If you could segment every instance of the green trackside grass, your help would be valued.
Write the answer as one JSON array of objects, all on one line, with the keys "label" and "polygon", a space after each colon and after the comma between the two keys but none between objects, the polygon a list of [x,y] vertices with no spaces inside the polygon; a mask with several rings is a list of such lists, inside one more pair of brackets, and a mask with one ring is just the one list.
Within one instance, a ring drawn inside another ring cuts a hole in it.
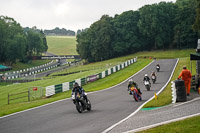
[{"label": "green trackside grass", "polygon": [[48,50],[49,53],[52,53],[58,55],[77,55],[76,48],[76,37],[70,36],[46,36],[47,40]]},{"label": "green trackside grass", "polygon": [[[4,87],[1,87],[0,90],[0,116],[1,116],[16,112],[41,105],[55,101],[69,97],[70,97],[71,91],[69,91],[57,94],[49,98],[45,98],[29,102],[17,103],[12,103],[9,105],[7,105],[7,93],[16,93],[16,90],[20,92],[28,89],[25,89],[31,86],[46,86],[54,84],[58,84],[58,82],[62,83],[64,82],[64,78],[68,79],[67,78],[67,76],[66,76],[58,78],[41,81],[37,81],[24,84],[12,85]],[[147,60],[141,59],[137,62],[129,66],[125,69],[119,71],[103,79],[98,80],[92,83],[90,83],[84,86],[85,90],[88,91],[94,91],[107,88],[119,83],[126,79],[144,67],[152,61],[153,60],[145,59]],[[72,78],[76,79],[75,76]],[[67,80],[66,80],[65,82],[67,82]]]},{"label": "green trackside grass", "polygon": [[149,129],[144,131],[138,132],[139,133],[199,133],[200,129],[200,116],[198,116],[196,117],[188,118],[188,119],[176,122],[175,122],[168,124],[156,127],[156,128]]},{"label": "green trackside grass", "polygon": [[189,57],[190,55],[190,53],[194,53],[195,51],[195,49],[186,49],[182,50],[164,50],[166,51],[161,50],[157,51],[153,51],[149,52],[150,51],[140,52],[136,53],[135,56],[142,57],[142,58],[147,57],[153,57],[161,59],[164,59],[177,58]]},{"label": "green trackside grass", "polygon": [[[190,62],[189,57],[185,58],[180,58],[177,66],[171,80],[165,89],[158,95],[158,99],[156,100],[154,99],[149,102],[146,104],[145,104],[143,108],[156,107],[164,106],[169,104],[172,103],[172,96],[171,85],[171,81],[173,81],[177,79],[178,77],[178,76],[182,70],[182,69],[185,64],[190,71],[191,71],[190,68]],[[192,66],[193,66],[192,74],[195,74],[196,70],[195,69],[195,63],[193,60],[192,64],[193,62]]]}]

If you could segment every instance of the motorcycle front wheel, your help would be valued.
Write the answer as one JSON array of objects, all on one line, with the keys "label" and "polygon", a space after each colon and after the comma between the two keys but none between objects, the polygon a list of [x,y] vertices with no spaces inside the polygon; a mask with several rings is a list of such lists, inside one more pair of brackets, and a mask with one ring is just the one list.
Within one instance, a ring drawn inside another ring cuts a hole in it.
[{"label": "motorcycle front wheel", "polygon": [[76,108],[79,113],[82,113],[83,111],[83,106],[81,102],[79,101],[77,101],[76,104]]},{"label": "motorcycle front wheel", "polygon": [[137,103],[138,100],[138,97],[136,91],[134,90],[133,97]]}]

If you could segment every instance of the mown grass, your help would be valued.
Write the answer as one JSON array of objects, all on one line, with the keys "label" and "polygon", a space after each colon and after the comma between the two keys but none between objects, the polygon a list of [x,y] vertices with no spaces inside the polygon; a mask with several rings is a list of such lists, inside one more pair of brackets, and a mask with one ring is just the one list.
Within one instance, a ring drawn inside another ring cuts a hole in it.
[{"label": "mown grass", "polygon": [[77,55],[76,46],[76,37],[62,36],[46,36],[47,40],[48,50],[49,53],[52,53],[58,55]]},{"label": "mown grass", "polygon": [[176,122],[175,122],[168,124],[156,127],[156,128],[149,129],[144,131],[138,132],[139,133],[199,133],[200,129],[200,116],[198,116],[196,117],[188,118],[188,119]]},{"label": "mown grass", "polygon": [[161,50],[157,51],[153,51],[149,52],[150,51],[139,52],[135,54],[136,56],[144,58],[145,57],[153,57],[161,59],[164,59],[177,58],[189,57],[190,55],[190,53],[194,53],[196,51],[193,49],[185,49],[183,50],[164,50],[166,51]]},{"label": "mown grass", "polygon": [[[67,79],[67,76],[64,76],[60,78],[56,78],[52,80],[50,79],[45,82],[45,83],[41,81],[38,81],[30,83],[14,85],[8,86],[0,89],[1,92],[0,97],[1,95],[0,112],[0,116],[16,112],[23,110],[41,105],[55,101],[69,97],[70,97],[71,91],[69,91],[61,93],[55,95],[50,98],[46,98],[33,101],[29,102],[16,103],[12,103],[9,105],[7,105],[7,97],[6,93],[8,92],[12,93],[16,92],[16,90],[20,90],[22,91],[31,86],[39,86],[43,84],[45,86],[50,84],[54,84],[57,80],[57,84],[59,82],[63,82],[63,79]],[[84,87],[87,92],[92,91],[94,91],[110,87],[121,82],[126,79],[130,76],[135,73],[139,70],[144,67],[149,63],[152,61],[150,59],[146,60],[140,59],[142,60],[138,60],[138,62],[133,64],[129,66],[125,69],[119,71],[111,75],[106,78],[102,79],[86,85]],[[26,100],[27,102],[27,98],[23,100]],[[74,79],[76,79],[75,76]],[[15,91],[14,89],[12,88],[15,88]],[[24,89],[21,88],[23,87]],[[3,99],[1,98],[4,97]]]}]

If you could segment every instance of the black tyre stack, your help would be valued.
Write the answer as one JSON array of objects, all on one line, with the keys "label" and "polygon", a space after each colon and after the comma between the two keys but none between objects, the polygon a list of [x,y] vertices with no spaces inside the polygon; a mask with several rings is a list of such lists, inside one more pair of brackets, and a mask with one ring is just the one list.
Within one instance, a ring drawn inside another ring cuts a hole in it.
[{"label": "black tyre stack", "polygon": [[182,80],[175,80],[176,94],[177,95],[176,102],[183,102],[187,101],[186,90],[184,83],[184,81]]}]

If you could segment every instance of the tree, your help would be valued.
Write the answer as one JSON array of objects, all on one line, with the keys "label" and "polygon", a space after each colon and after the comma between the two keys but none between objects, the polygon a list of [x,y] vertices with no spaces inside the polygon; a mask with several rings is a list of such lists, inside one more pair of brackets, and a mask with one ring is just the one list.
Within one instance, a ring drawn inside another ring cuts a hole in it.
[{"label": "tree", "polygon": [[114,19],[113,20],[113,26],[115,31],[114,38],[113,48],[116,56],[124,55],[125,54],[129,54],[137,51],[141,47],[142,47],[141,35],[138,28],[137,24],[139,20],[140,14],[139,16],[139,11],[126,11],[128,12],[124,12],[120,15],[116,15]]},{"label": "tree", "polygon": [[196,6],[197,4],[196,11],[196,16],[195,21],[193,25],[193,30],[198,32],[200,37],[200,1],[198,0],[196,0]]},{"label": "tree", "polygon": [[196,43],[198,38],[197,32],[194,32],[192,28],[193,23],[194,25],[196,13],[195,10],[196,5],[194,0],[177,0],[176,3],[177,7],[177,11],[175,19],[174,34],[174,39],[173,43],[176,43],[173,45],[178,47],[176,48],[194,48],[196,47]]},{"label": "tree", "polygon": [[140,31],[143,35],[145,38],[149,39],[148,45],[147,48],[150,49],[161,49],[168,48],[170,43],[172,42],[173,36],[173,28],[174,24],[173,24],[175,8],[174,4],[170,2],[169,3],[163,2],[158,3],[160,4],[147,5],[139,9],[140,15],[140,19],[138,22],[138,26]]}]

